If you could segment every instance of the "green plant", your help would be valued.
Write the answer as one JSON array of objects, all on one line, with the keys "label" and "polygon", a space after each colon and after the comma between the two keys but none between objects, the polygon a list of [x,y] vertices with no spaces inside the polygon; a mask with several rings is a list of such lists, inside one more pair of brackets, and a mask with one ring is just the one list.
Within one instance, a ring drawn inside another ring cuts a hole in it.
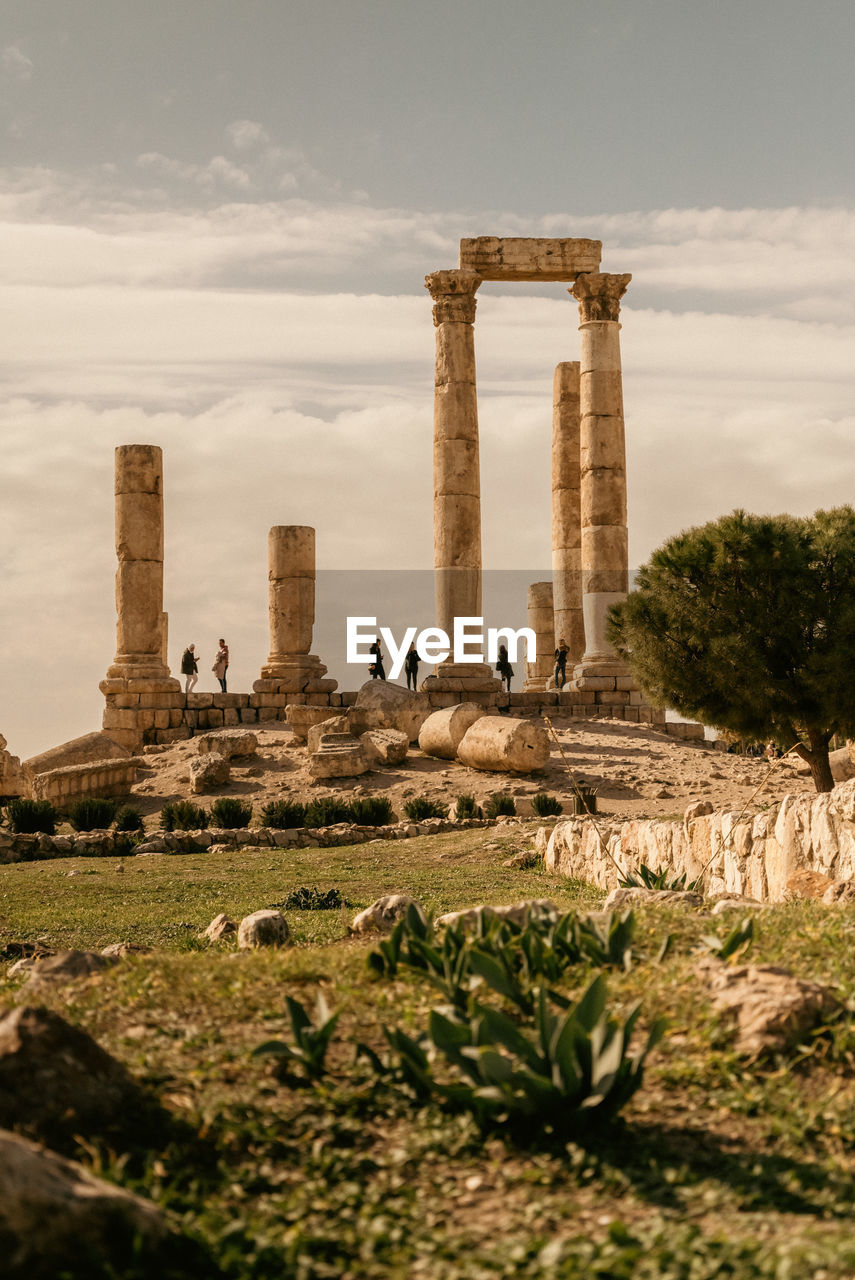
[{"label": "green plant", "polygon": [[469,794],[458,795],[456,806],[456,815],[459,820],[476,819],[483,817],[483,812],[480,806],[478,806],[473,795]]},{"label": "green plant", "polygon": [[353,822],[351,806],[335,797],[321,797],[313,800],[306,806],[304,824],[308,828],[316,828],[343,823]]},{"label": "green plant", "polygon": [[218,797],[213,803],[210,813],[210,820],[212,827],[224,829],[239,829],[248,827],[252,817],[252,806],[251,802],[245,802],[236,797]]},{"label": "green plant", "polygon": [[118,806],[116,801],[110,798],[82,797],[70,803],[68,811],[68,819],[73,829],[80,832],[88,832],[96,829],[105,830],[110,827],[114,820]]},{"label": "green plant", "polygon": [[535,815],[543,817],[548,816],[559,816],[563,811],[563,807],[560,801],[554,796],[545,792],[540,792],[531,797],[531,803],[532,810]]},{"label": "green plant", "polygon": [[50,835],[54,834],[58,817],[56,809],[48,800],[34,800],[17,797],[10,801],[6,809],[7,821],[12,832],[20,834],[29,834],[40,833]]},{"label": "green plant", "polygon": [[280,902],[271,904],[275,907],[296,910],[327,910],[338,909],[349,904],[345,900],[337,888],[332,888],[325,892],[314,888],[301,887],[292,891]]},{"label": "green plant", "polygon": [[667,867],[661,867],[654,872],[647,864],[642,863],[634,872],[628,871],[618,881],[619,887],[634,888],[644,888],[656,891],[678,891],[698,892],[702,886],[702,877],[687,883],[687,873],[675,874]]},{"label": "green plant", "polygon": [[432,818],[446,818],[448,813],[448,807],[426,797],[415,797],[405,802],[404,809],[406,815],[412,822],[417,822]]},{"label": "green plant", "polygon": [[386,796],[371,796],[367,797],[354,799],[349,805],[352,821],[360,825],[373,826],[385,825],[395,821],[391,803]]},{"label": "green plant", "polygon": [[267,803],[261,810],[261,821],[263,826],[273,829],[288,829],[304,827],[306,807],[299,802],[279,799]]},{"label": "green plant", "polygon": [[276,1040],[267,1041],[254,1050],[254,1056],[274,1056],[282,1060],[276,1071],[277,1077],[285,1082],[299,1082],[301,1078],[290,1070],[292,1063],[301,1067],[302,1078],[316,1081],[326,1074],[326,1056],[341,1011],[331,1015],[323,995],[318,993],[316,1005],[316,1020],[312,1021],[301,1002],[289,996],[285,998],[293,1039],[291,1044]]},{"label": "green plant", "polygon": [[181,830],[202,830],[208,828],[209,814],[202,808],[187,800],[170,801],[162,807],[160,817],[161,828],[166,831]]},{"label": "green plant", "polygon": [[142,815],[135,807],[126,805],[120,808],[116,814],[114,821],[114,830],[118,833],[132,833],[144,831],[144,823]]},{"label": "green plant", "polygon": [[495,818],[501,816],[512,816],[516,814],[516,806],[514,798],[509,793],[495,793],[488,798],[485,807],[485,814],[487,818]]},{"label": "green plant", "polygon": [[704,935],[701,946],[722,961],[737,959],[750,949],[753,942],[754,932],[754,919],[749,915],[744,918],[735,928],[722,939],[714,935]]}]

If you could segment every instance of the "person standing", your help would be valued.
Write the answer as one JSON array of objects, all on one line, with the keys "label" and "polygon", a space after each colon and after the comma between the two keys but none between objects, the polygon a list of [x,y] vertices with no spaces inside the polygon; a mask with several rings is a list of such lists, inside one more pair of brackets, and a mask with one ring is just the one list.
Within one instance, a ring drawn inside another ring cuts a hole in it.
[{"label": "person standing", "polygon": [[185,683],[185,697],[187,697],[194,688],[198,680],[198,664],[195,652],[195,644],[190,644],[185,650],[182,656],[180,669],[182,674],[186,676]]},{"label": "person standing", "polygon": [[219,647],[212,670],[219,681],[222,693],[227,693],[227,672],[229,664],[229,649],[224,639],[220,638],[218,642]]},{"label": "person standing", "polygon": [[372,663],[369,668],[372,679],[380,679],[385,681],[386,677],[383,665],[383,658],[380,641],[380,637],[377,637],[374,644],[371,646],[369,651],[372,655]]},{"label": "person standing", "polygon": [[554,653],[555,663],[555,669],[554,673],[555,687],[559,690],[563,688],[566,681],[566,665],[568,653],[568,648],[566,642],[562,636]]},{"label": "person standing", "polygon": [[499,646],[498,655],[498,660],[496,664],[496,669],[499,673],[503,684],[506,683],[507,691],[510,692],[511,686],[511,680],[514,674],[513,669],[510,664],[507,646],[503,644]]},{"label": "person standing", "polygon": [[417,687],[418,671],[420,659],[414,642],[410,644],[404,663],[407,683],[407,688],[416,691]]}]

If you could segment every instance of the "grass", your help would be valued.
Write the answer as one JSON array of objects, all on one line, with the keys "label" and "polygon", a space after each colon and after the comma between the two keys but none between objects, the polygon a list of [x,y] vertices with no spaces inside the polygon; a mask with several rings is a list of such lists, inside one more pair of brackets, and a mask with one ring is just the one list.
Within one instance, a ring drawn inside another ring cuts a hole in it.
[{"label": "grass", "polygon": [[[63,860],[0,867],[0,940],[45,938],[50,944],[93,948],[124,939],[158,947],[155,956],[129,959],[95,979],[49,992],[44,1001],[90,1033],[156,1090],[166,1106],[202,1136],[209,1156],[177,1143],[136,1163],[92,1145],[79,1153],[83,1161],[157,1201],[211,1250],[212,1264],[231,1280],[362,1278],[600,1277],[753,1278],[818,1277],[840,1280],[855,1273],[855,1036],[846,1017],[784,1058],[753,1064],[735,1057],[729,1025],[711,1014],[694,951],[704,934],[729,932],[735,923],[653,906],[639,909],[633,968],[607,977],[615,1012],[622,1017],[641,999],[644,1026],[664,1014],[670,1031],[650,1060],[644,1084],[616,1126],[582,1146],[533,1134],[523,1147],[499,1137],[483,1138],[467,1117],[421,1106],[352,1065],[355,1040],[384,1052],[384,1025],[416,1034],[437,1000],[415,973],[372,981],[365,962],[372,944],[348,937],[339,912],[286,911],[296,945],[284,951],[240,954],[231,945],[203,948],[195,936],[221,910],[233,916],[280,902],[299,885],[338,889],[357,911],[384,892],[411,892],[431,913],[529,896],[550,897],[561,907],[595,907],[603,895],[580,884],[500,865],[530,838],[522,828],[489,851],[483,830],[325,850],[258,850],[125,860]],[[831,985],[845,1000],[855,984],[855,911],[793,903],[756,916],[751,960],[785,964],[798,974]],[[329,1055],[333,1077],[314,1088],[277,1084],[267,1061],[250,1056],[262,1041],[289,1036],[285,994],[313,1009],[319,989],[340,1019]],[[576,995],[593,976],[585,966],[568,974],[563,993]],[[655,958],[668,932],[673,946],[663,963]],[[6,1002],[23,999],[9,982]]]}]

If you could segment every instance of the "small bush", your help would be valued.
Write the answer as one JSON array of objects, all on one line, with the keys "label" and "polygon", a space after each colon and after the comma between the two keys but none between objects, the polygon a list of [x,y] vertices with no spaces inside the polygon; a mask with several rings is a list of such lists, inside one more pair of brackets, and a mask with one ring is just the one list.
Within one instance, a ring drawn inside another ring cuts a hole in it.
[{"label": "small bush", "polygon": [[178,800],[164,805],[161,811],[160,820],[162,829],[166,831],[181,830],[202,830],[207,828],[209,817],[207,811],[187,800]]},{"label": "small bush", "polygon": [[336,887],[323,892],[316,888],[301,887],[290,892],[283,901],[272,905],[285,909],[298,910],[334,910],[349,905]]},{"label": "small bush", "polygon": [[9,802],[6,810],[8,823],[12,832],[20,834],[42,833],[50,835],[54,834],[58,817],[57,811],[49,801],[15,798]]},{"label": "small bush", "polygon": [[531,800],[532,810],[535,815],[542,817],[549,816],[556,816],[561,814],[563,810],[562,804],[556,797],[546,793],[541,792],[534,795]]},{"label": "small bush", "polygon": [[69,805],[68,816],[70,824],[75,831],[82,832],[88,832],[94,830],[105,830],[111,826],[115,817],[118,806],[116,801],[108,798],[83,797],[74,801]]},{"label": "small bush", "polygon": [[140,812],[132,806],[123,806],[117,811],[114,821],[114,828],[117,833],[129,833],[142,832],[144,828],[143,818]]},{"label": "small bush", "polygon": [[448,813],[447,807],[426,797],[415,797],[405,803],[404,810],[407,817],[412,821],[416,822],[431,818],[446,818]]},{"label": "small bush", "polygon": [[316,828],[353,821],[351,806],[333,797],[323,797],[312,801],[306,806],[304,825],[308,828]]},{"label": "small bush", "polygon": [[516,805],[513,797],[507,793],[498,793],[489,797],[485,807],[485,813],[488,818],[495,818],[501,816],[512,816],[516,814]]},{"label": "small bush", "polygon": [[385,796],[372,796],[374,797],[359,798],[351,802],[350,807],[353,821],[360,825],[375,826],[385,825],[395,821],[391,803]]},{"label": "small bush", "polygon": [[456,814],[457,818],[462,820],[467,819],[475,819],[480,818],[484,815],[481,807],[477,805],[474,796],[470,794],[464,794],[457,797]]},{"label": "small bush", "polygon": [[238,829],[248,827],[252,817],[252,803],[244,802],[235,797],[219,797],[212,806],[210,814],[210,822],[215,828],[230,829]]},{"label": "small bush", "polygon": [[291,829],[305,826],[305,817],[306,807],[299,802],[286,800],[274,800],[267,803],[261,810],[261,821],[263,826],[273,829]]}]

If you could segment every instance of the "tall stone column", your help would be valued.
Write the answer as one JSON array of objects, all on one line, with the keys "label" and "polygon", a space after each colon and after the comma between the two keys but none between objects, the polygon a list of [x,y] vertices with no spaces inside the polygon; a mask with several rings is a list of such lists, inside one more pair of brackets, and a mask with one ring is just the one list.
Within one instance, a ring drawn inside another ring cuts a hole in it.
[{"label": "tall stone column", "polygon": [[588,273],[579,275],[570,291],[579,303],[581,342],[580,380],[581,554],[583,605],[586,645],[581,667],[574,672],[575,683],[588,676],[620,674],[627,671],[606,637],[606,621],[609,607],[625,598],[628,588],[628,553],[625,442],[619,335],[620,301],[632,276],[626,274]]},{"label": "tall stone column", "polygon": [[585,649],[585,633],[582,604],[580,422],[580,362],[562,362],[555,368],[553,394],[552,472],[552,553],[555,647],[563,638],[568,648],[568,664],[571,668],[582,659]]},{"label": "tall stone column", "polygon": [[261,680],[254,683],[254,691],[265,693],[331,692],[338,686],[335,680],[323,678],[327,670],[318,657],[310,653],[315,615],[315,529],[307,526],[275,526],[268,531],[268,549],[269,657],[261,672]]},{"label": "tall stone column", "polygon": [[554,653],[555,647],[554,624],[553,582],[540,582],[529,585],[527,596],[527,625],[535,633],[536,649],[536,657],[534,662],[526,662],[526,677],[522,691],[534,691],[545,690],[554,669]]},{"label": "tall stone column", "polygon": [[[434,272],[425,278],[433,303],[433,317],[436,333],[433,472],[434,476],[434,549],[436,625],[452,637],[455,617],[481,617],[481,551],[480,472],[474,339],[475,295],[482,278],[473,270],[453,269]],[[449,660],[437,667],[437,677],[428,677],[426,688],[436,690],[455,690],[480,684],[487,690],[500,687],[486,663],[455,664]]]}]

